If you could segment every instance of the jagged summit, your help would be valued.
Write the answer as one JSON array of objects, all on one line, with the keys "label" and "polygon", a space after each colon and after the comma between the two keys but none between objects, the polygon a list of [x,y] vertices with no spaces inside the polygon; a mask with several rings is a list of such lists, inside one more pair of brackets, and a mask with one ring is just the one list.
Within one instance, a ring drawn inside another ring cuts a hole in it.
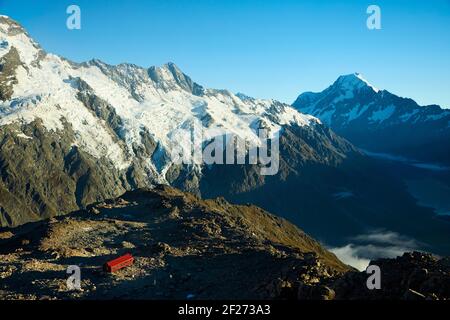
[{"label": "jagged summit", "polygon": [[173,62],[169,61],[161,66],[160,68],[166,69],[172,71],[170,72],[178,73],[182,73],[181,69]]},{"label": "jagged summit", "polygon": [[4,15],[0,15],[0,24],[13,22],[16,23],[18,22],[16,22],[8,16]]},{"label": "jagged summit", "polygon": [[254,100],[254,98],[243,93],[242,92],[238,92],[237,94],[236,92],[236,96],[240,98],[240,99],[244,101],[248,100],[252,101],[250,100]]},{"label": "jagged summit", "polygon": [[205,89],[200,85],[196,83],[187,75],[173,62],[169,62],[160,66],[152,66],[147,69],[138,65],[130,63],[122,63],[115,65],[109,64],[99,59],[95,58],[81,64],[90,67],[98,67],[105,73],[109,74],[111,77],[114,73],[119,76],[134,77],[133,74],[147,75],[156,87],[168,91],[182,90],[200,97]]},{"label": "jagged summit", "polygon": [[4,15],[0,15],[0,35],[4,34],[5,35],[13,35],[19,33],[26,33],[26,31],[23,26],[13,19],[9,17]]},{"label": "jagged summit", "polygon": [[0,17],[0,58],[4,57],[8,53],[14,48],[18,53],[20,61],[21,62],[27,65],[34,62],[44,55],[43,51],[40,47],[29,35],[21,25],[12,19],[5,16]]},{"label": "jagged summit", "polygon": [[169,62],[159,67],[153,66],[148,69],[148,73],[151,79],[156,83],[167,89],[171,89],[175,87],[178,87],[191,93],[197,96],[201,96],[204,92],[204,88],[200,85],[192,81],[192,79],[181,71],[181,70],[174,62]]}]

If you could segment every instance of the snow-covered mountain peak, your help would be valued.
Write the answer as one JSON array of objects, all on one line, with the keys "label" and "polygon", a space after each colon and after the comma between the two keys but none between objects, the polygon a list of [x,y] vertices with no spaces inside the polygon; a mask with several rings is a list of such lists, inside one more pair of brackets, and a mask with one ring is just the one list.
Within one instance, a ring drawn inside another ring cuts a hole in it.
[{"label": "snow-covered mountain peak", "polygon": [[0,26],[6,25],[17,24],[19,23],[16,22],[8,16],[4,15],[0,15]]},{"label": "snow-covered mountain peak", "polygon": [[18,23],[12,19],[7,16],[1,15],[0,16],[0,36],[6,37],[7,36],[13,36],[22,33],[26,33],[25,29]]},{"label": "snow-covered mountain peak", "polygon": [[30,64],[37,59],[42,51],[37,43],[31,38],[23,27],[19,24],[10,18],[5,16],[0,16],[0,58],[9,52],[12,47],[16,49],[20,57],[20,61],[26,64]]},{"label": "snow-covered mountain peak", "polygon": [[199,96],[203,94],[204,88],[196,83],[192,81],[190,77],[183,73],[179,67],[173,63],[169,62],[159,67],[157,66],[153,66],[148,69],[148,75],[158,86],[166,91],[177,90],[181,89],[195,95]]},{"label": "snow-covered mountain peak", "polygon": [[380,91],[379,90],[370,84],[361,74],[356,72],[356,73],[345,75],[339,77],[334,84],[334,86],[338,86],[346,90],[352,90],[368,87],[372,89],[376,92]]},{"label": "snow-covered mountain peak", "polygon": [[395,154],[405,152],[410,156],[418,159],[427,157],[428,151],[424,153],[423,147],[434,144],[434,154],[430,156],[440,161],[448,162],[450,158],[449,154],[441,151],[442,145],[447,145],[450,138],[450,111],[437,106],[420,106],[412,99],[400,97],[385,90],[376,90],[358,73],[339,77],[335,83],[321,92],[315,93],[309,92],[301,94],[293,104],[297,110],[316,116],[338,133],[347,138],[354,143],[370,150],[376,150]]},{"label": "snow-covered mountain peak", "polygon": [[240,98],[243,101],[250,101],[254,100],[254,98],[247,95],[243,93],[239,92],[235,94],[237,95],[236,96]]}]

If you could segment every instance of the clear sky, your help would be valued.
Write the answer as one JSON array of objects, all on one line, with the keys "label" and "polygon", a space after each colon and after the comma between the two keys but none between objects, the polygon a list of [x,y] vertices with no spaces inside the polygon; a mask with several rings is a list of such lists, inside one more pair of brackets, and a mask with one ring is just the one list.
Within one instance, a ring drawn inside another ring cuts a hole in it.
[{"label": "clear sky", "polygon": [[[29,32],[47,51],[61,55],[75,61],[84,61],[95,57],[112,64],[128,62],[143,66],[160,65],[172,60],[195,81],[207,87],[229,89],[234,92],[242,92],[255,97],[272,98],[291,103],[299,93],[306,91],[320,91],[332,83],[339,75],[359,72],[376,87],[388,90],[399,95],[413,98],[421,104],[438,104],[450,108],[450,0],[345,0],[340,1],[312,0],[133,0],[123,1],[115,0],[0,0],[0,12],[15,19],[27,28]],[[66,9],[72,3],[81,7],[82,30],[68,30],[66,26]],[[371,3],[381,7],[382,30],[369,30],[366,26],[366,9]]]}]

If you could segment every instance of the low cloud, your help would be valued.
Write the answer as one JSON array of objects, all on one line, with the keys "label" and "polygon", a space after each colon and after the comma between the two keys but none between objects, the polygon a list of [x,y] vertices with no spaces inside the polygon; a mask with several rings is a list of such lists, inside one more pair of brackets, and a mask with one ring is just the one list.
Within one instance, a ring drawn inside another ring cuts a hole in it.
[{"label": "low cloud", "polygon": [[351,244],[349,244],[343,247],[333,248],[330,249],[331,253],[332,252],[342,261],[347,264],[361,271],[362,271],[366,269],[370,261],[369,259],[360,258],[358,255],[359,248]]},{"label": "low cloud", "polygon": [[365,270],[371,260],[382,258],[393,258],[402,255],[404,252],[416,250],[420,245],[413,239],[401,235],[395,232],[383,230],[376,230],[367,234],[359,235],[350,239],[348,244],[342,247],[339,247],[328,249],[332,252],[341,260],[345,263],[354,267],[361,271]]}]

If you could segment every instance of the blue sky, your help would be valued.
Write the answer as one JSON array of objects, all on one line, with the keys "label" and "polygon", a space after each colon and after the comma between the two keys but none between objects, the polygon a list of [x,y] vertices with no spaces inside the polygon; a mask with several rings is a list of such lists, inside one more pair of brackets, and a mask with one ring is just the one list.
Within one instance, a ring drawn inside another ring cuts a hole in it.
[{"label": "blue sky", "polygon": [[[359,72],[375,86],[403,96],[411,97],[421,104],[438,104],[450,108],[450,0],[407,0],[367,1],[357,0],[337,1],[315,0],[308,1],[296,0],[158,0],[111,1],[103,0],[0,0],[0,13],[14,18],[27,28],[30,34],[49,52],[55,53],[76,61],[84,61],[95,57],[112,64],[130,62],[143,66],[160,65],[169,61],[174,62],[197,82],[207,87],[224,88],[262,98],[272,98],[291,103],[299,93],[306,91],[320,91],[329,85],[341,74]],[[82,15],[82,30],[71,30],[66,29],[66,7],[71,4],[80,5]],[[368,30],[366,26],[366,9],[371,3],[381,7],[382,30]]]}]

